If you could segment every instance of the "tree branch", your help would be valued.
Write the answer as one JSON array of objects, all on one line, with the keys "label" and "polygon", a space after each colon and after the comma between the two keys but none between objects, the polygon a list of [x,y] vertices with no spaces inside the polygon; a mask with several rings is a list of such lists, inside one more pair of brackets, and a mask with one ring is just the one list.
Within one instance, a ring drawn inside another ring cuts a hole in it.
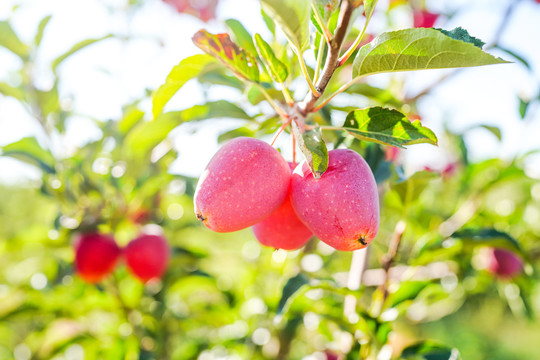
[{"label": "tree branch", "polygon": [[388,296],[388,292],[389,272],[393,262],[397,254],[399,246],[401,239],[406,227],[406,223],[401,219],[396,225],[390,241],[388,252],[384,256],[382,260],[382,267],[384,271],[384,280],[381,286],[381,290],[383,294],[383,298],[382,302],[383,306]]},{"label": "tree branch", "polygon": [[342,45],[344,41],[352,14],[354,10],[354,7],[350,0],[343,0],[341,4],[340,13],[336,30],[334,35],[328,48],[328,53],[322,73],[315,86],[319,94],[309,93],[307,95],[303,101],[297,105],[297,112],[304,117],[313,110],[317,101],[321,96],[326,88],[335,71],[339,66],[339,57]]}]

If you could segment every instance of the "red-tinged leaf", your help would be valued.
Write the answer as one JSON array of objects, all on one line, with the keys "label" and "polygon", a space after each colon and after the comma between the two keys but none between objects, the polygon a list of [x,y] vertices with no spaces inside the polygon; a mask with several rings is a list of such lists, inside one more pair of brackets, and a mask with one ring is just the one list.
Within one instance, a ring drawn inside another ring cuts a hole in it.
[{"label": "red-tinged leaf", "polygon": [[192,39],[195,45],[197,46],[205,52],[221,61],[225,65],[239,76],[247,80],[258,82],[259,78],[259,71],[256,60],[253,56],[248,53],[241,48],[230,39],[229,35],[225,33],[213,35],[203,29],[197,32]]}]

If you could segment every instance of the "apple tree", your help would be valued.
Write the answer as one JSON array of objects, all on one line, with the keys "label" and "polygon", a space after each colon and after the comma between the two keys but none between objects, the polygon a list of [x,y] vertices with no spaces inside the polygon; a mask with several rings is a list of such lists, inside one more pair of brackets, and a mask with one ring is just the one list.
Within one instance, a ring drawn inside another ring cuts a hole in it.
[{"label": "apple tree", "polygon": [[[355,0],[261,0],[260,22],[267,28],[263,33],[251,33],[235,18],[224,21],[228,32],[215,33],[202,29],[191,36],[201,52],[178,60],[160,87],[124,106],[120,119],[92,119],[103,136],[67,153],[61,149],[67,137],[66,125],[77,113],[60,100],[61,66],[75,53],[117,36],[113,34],[80,42],[49,64],[55,85],[43,90],[34,81],[36,57],[50,17],[41,20],[32,43],[22,42],[7,20],[1,22],[0,45],[20,59],[20,84],[0,83],[0,93],[21,103],[42,129],[43,138],[26,137],[1,147],[1,156],[17,159],[41,170],[41,180],[32,186],[0,187],[6,214],[24,204],[29,210],[15,222],[3,219],[0,271],[0,318],[0,353],[2,358],[31,359],[456,359],[460,358],[459,337],[445,344],[438,335],[430,339],[429,327],[468,306],[495,300],[516,317],[537,321],[538,281],[540,185],[524,171],[526,155],[507,161],[496,159],[471,162],[463,133],[431,130],[422,120],[416,103],[433,89],[407,98],[404,80],[394,80],[393,73],[438,69],[456,69],[489,65],[510,66],[508,61],[489,53],[495,48],[530,69],[527,60],[496,42],[487,45],[463,28],[439,29],[440,15],[429,11],[420,2]],[[239,119],[241,124],[219,135],[221,146],[198,179],[168,171],[178,155],[170,139],[181,124],[213,121],[220,118]],[[455,160],[440,168],[408,172],[403,161],[409,147],[421,144],[437,145],[444,141]],[[189,81],[236,95],[236,101],[210,99],[183,109],[170,108],[171,98],[181,95]],[[165,1],[176,10],[209,21],[215,17],[217,2]],[[404,9],[413,19],[413,28],[371,32],[370,24]],[[534,108],[535,99],[520,99],[520,113],[523,117]],[[501,130],[484,124],[481,128],[500,138]],[[371,81],[380,74],[387,74],[387,86]]]}]

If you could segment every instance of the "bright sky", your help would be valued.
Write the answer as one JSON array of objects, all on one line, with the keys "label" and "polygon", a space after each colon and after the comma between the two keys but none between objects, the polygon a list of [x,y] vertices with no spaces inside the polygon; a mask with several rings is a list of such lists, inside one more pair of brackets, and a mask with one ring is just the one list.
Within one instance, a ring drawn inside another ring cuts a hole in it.
[{"label": "bright sky", "polygon": [[[68,124],[68,136],[64,148],[55,150],[66,151],[100,135],[88,117],[102,119],[119,118],[122,106],[144,94],[145,89],[155,89],[161,84],[172,67],[185,57],[200,52],[191,42],[191,35],[203,26],[213,33],[225,31],[219,20],[206,24],[191,16],[176,13],[158,0],[147,0],[142,8],[125,11],[126,0],[87,0],[83,1],[61,0],[1,0],[0,5],[0,19],[10,18],[20,38],[30,41],[41,18],[51,13],[53,17],[45,34],[37,67],[39,86],[47,90],[52,84],[52,77],[47,68],[52,60],[80,40],[98,37],[111,32],[132,36],[135,40],[125,41],[113,39],[91,46],[68,60],[61,66],[61,98],[68,103],[72,98],[72,107],[82,116],[74,117]],[[440,135],[444,121],[453,129],[463,130],[474,124],[498,125],[504,131],[502,144],[485,130],[474,130],[466,138],[471,147],[471,158],[478,159],[497,156],[507,158],[540,147],[540,111],[530,111],[531,116],[525,122],[519,119],[517,93],[527,98],[539,93],[540,79],[540,5],[531,0],[523,0],[517,8],[502,39],[502,44],[528,59],[534,71],[534,77],[519,64],[491,66],[464,71],[443,84],[420,102],[420,113],[427,125]],[[221,120],[210,123],[185,124],[174,132],[174,142],[180,154],[171,171],[198,176],[217,148],[216,135],[237,122],[229,120]],[[472,1],[460,0],[426,1],[430,10],[448,13],[466,3],[469,9],[447,22],[442,21],[435,25],[449,29],[462,25],[473,35],[489,43],[509,1],[478,0]],[[30,135],[44,138],[35,122],[15,100],[0,96],[0,146]],[[257,0],[222,0],[218,8],[218,18],[238,18],[249,31],[265,33]],[[406,151],[409,168],[418,168],[427,163],[433,167],[448,161],[442,147],[417,145]],[[36,171],[13,160],[0,157],[0,182],[39,177]],[[196,84],[188,84],[173,99],[166,109],[183,109],[203,101]],[[405,75],[409,92],[413,94],[440,78],[442,71],[426,71]],[[19,59],[0,47],[0,81],[17,81],[8,75],[20,66]],[[225,98],[234,101],[244,101],[233,94],[224,93],[221,89],[210,93],[214,99]],[[409,27],[412,21],[406,16],[397,14],[395,20],[397,28]],[[540,157],[531,163],[531,172],[540,177]],[[375,18],[370,30],[377,32],[383,27]],[[16,12],[12,12],[13,5],[21,5]],[[385,76],[373,80],[384,83]],[[503,54],[492,51],[495,55],[509,58]],[[150,111],[150,102],[142,105]],[[380,0],[383,7],[387,1]]]}]

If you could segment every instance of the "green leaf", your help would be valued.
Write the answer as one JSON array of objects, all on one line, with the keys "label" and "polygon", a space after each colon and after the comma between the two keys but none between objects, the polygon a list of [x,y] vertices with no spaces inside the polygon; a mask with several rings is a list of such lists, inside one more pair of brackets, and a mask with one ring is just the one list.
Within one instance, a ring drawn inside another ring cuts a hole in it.
[{"label": "green leaf", "polygon": [[404,205],[408,204],[413,201],[417,200],[421,194],[431,181],[439,177],[438,175],[432,172],[426,171],[420,171],[415,173],[410,177],[397,183],[392,187],[398,194],[401,200]]},{"label": "green leaf", "polygon": [[203,105],[196,105],[181,112],[182,118],[182,122],[195,121],[203,120],[213,118],[233,118],[238,119],[251,120],[251,116],[245,113],[245,111],[236,105],[224,100],[221,100],[213,102],[209,102]]},{"label": "green leaf", "polygon": [[272,18],[281,29],[295,50],[300,53],[308,47],[310,41],[309,26],[311,11],[311,1],[307,0],[261,0],[261,5],[264,12],[271,18]]},{"label": "green leaf", "polygon": [[364,158],[370,167],[372,171],[375,178],[377,184],[381,184],[386,180],[392,175],[392,170],[391,168],[392,162],[386,160],[385,152],[383,151],[381,146],[375,143],[371,143],[365,148]]},{"label": "green leaf", "polygon": [[176,93],[185,83],[193,78],[202,74],[208,65],[214,61],[212,57],[206,55],[198,54],[184,59],[170,71],[166,79],[165,83],[160,86],[152,95],[153,113],[153,117],[155,118],[162,113],[164,107]]},{"label": "green leaf", "polygon": [[256,133],[255,131],[247,127],[239,127],[241,128],[234,129],[223,133],[218,136],[218,143],[220,143],[239,137],[255,137]]},{"label": "green leaf", "polygon": [[406,359],[414,359],[437,360],[456,360],[460,359],[460,355],[458,350],[439,343],[431,340],[428,340],[409,346],[402,351],[401,358]]},{"label": "green leaf", "polygon": [[327,8],[329,12],[335,10],[340,1],[338,0],[313,0],[313,3],[317,6],[321,8]]},{"label": "green leaf", "polygon": [[321,131],[318,127],[311,130],[302,132],[293,120],[291,124],[296,141],[306,160],[314,177],[317,179],[321,177],[327,169],[329,160],[327,147],[322,137]]},{"label": "green leaf", "polygon": [[262,135],[267,135],[275,133],[279,128],[281,125],[281,120],[278,116],[275,116],[268,118],[259,124],[259,126],[258,133]]},{"label": "green leaf", "polygon": [[487,130],[491,133],[500,141],[502,140],[502,134],[500,128],[495,126],[483,124],[479,124],[481,125],[476,125],[469,128],[468,130],[470,130],[476,128],[483,128]]},{"label": "green leaf", "polygon": [[403,105],[401,101],[396,98],[389,90],[376,87],[370,85],[364,82],[359,82],[349,87],[345,92],[352,94],[359,94],[377,101],[381,104],[388,105],[397,108],[401,107]]},{"label": "green leaf", "polygon": [[438,28],[433,28],[436,30],[453,39],[463,41],[472,44],[477,47],[481,49],[485,44],[484,42],[477,38],[472,36],[464,29],[460,27],[458,27],[450,31]]},{"label": "green leaf", "polygon": [[526,59],[515,52],[509,49],[502,47],[499,45],[495,45],[494,47],[506,53],[514,58],[523,64],[528,70],[532,70],[530,65]]},{"label": "green leaf", "polygon": [[300,273],[295,276],[289,279],[288,280],[283,288],[281,298],[278,305],[277,310],[276,309],[277,314],[281,314],[285,308],[291,297],[301,288],[309,283],[309,279],[301,273]]},{"label": "green leaf", "polygon": [[50,15],[45,17],[39,22],[38,29],[34,38],[34,43],[36,47],[40,45],[43,37],[44,32],[49,22],[52,17],[52,15]]},{"label": "green leaf", "polygon": [[2,156],[8,156],[39,167],[44,171],[51,174],[55,173],[55,157],[47,150],[43,149],[34,137],[27,137],[18,141],[4,146],[0,148]]},{"label": "green leaf", "polygon": [[375,336],[378,342],[382,344],[384,344],[388,341],[388,337],[392,330],[392,324],[389,322],[385,322],[378,324],[377,330]]},{"label": "green leaf", "polygon": [[429,28],[414,28],[385,33],[377,37],[369,43],[361,47],[353,63],[353,78],[379,73],[431,69],[456,68],[505,63],[508,62],[484,52],[473,44],[450,37],[437,30]]},{"label": "green leaf", "polygon": [[[311,22],[316,29],[318,34],[323,34],[323,31],[318,21],[317,21],[315,12],[318,13],[323,23],[328,24],[328,21],[331,15],[335,13],[340,13],[336,10],[339,5],[340,1],[338,0],[312,0],[313,3],[311,15]],[[354,15],[351,19],[351,23],[353,22]],[[317,44],[317,42],[314,43]]]},{"label": "green leaf", "polygon": [[[251,105],[256,105],[263,101],[266,101],[266,97],[258,86],[254,85],[248,88],[246,95]],[[270,88],[266,88],[266,93],[273,99],[275,99],[280,102],[285,102],[282,92],[278,90]]]},{"label": "green leaf", "polygon": [[266,25],[270,32],[275,36],[275,24],[272,18],[270,18],[261,8],[261,14]]},{"label": "green leaf", "polygon": [[401,147],[405,145],[409,145],[421,143],[427,143],[437,145],[437,139],[434,133],[429,129],[422,126],[419,120],[411,122],[401,113],[395,110],[379,107],[354,110],[348,114],[342,129],[361,140],[379,143],[385,145],[391,145]]},{"label": "green leaf", "polygon": [[233,35],[234,42],[238,44],[242,48],[247,51],[252,55],[256,55],[257,53],[252,37],[242,24],[242,23],[237,20],[233,19],[229,19],[225,21],[227,27]]},{"label": "green leaf", "polygon": [[[321,7],[317,5],[312,10],[310,17],[311,23],[315,28],[318,34],[323,34],[323,31],[318,22],[315,13],[316,10],[323,19],[324,14],[324,7],[322,10]],[[317,43],[317,40],[319,39],[316,39],[315,43]],[[318,51],[314,52],[317,53],[317,52]]]},{"label": "green leaf", "polygon": [[286,81],[288,74],[288,70],[285,64],[280,61],[275,55],[272,49],[269,44],[265,42],[263,38],[257,33],[256,33],[254,37],[258,53],[268,72],[271,76],[276,82],[283,83]]},{"label": "green leaf", "polygon": [[520,97],[519,98],[519,112],[521,119],[525,119],[530,102]]},{"label": "green leaf", "polygon": [[202,84],[221,85],[231,87],[242,91],[245,87],[243,82],[236,77],[225,74],[227,70],[217,62],[213,64],[209,64],[207,68],[204,69],[197,78],[200,83]]},{"label": "green leaf", "polygon": [[365,22],[369,22],[370,19],[373,14],[375,7],[378,1],[379,0],[365,0],[363,1],[364,5],[364,11],[366,18]]},{"label": "green leaf", "polygon": [[185,110],[169,112],[163,113],[152,121],[143,122],[138,125],[127,135],[124,146],[125,151],[134,156],[140,158],[150,154],[151,150],[161,142],[166,139],[169,133],[176,127],[182,123],[193,121],[198,121],[213,118],[233,118],[249,120],[252,118],[241,109],[235,105],[224,100],[214,102],[210,102],[203,105],[196,105]]},{"label": "green leaf", "polygon": [[5,96],[10,96],[20,101],[24,101],[25,99],[25,93],[22,89],[17,87],[13,87],[8,84],[4,82],[0,82],[0,94],[2,94]]},{"label": "green leaf", "polygon": [[61,108],[58,91],[56,84],[53,88],[47,91],[36,90],[36,99],[43,117],[47,117],[48,115],[60,112]]},{"label": "green leaf", "polygon": [[506,248],[510,250],[516,251],[521,253],[521,248],[518,242],[510,235],[492,228],[482,228],[480,229],[466,229],[453,233],[450,237],[465,241],[475,245],[483,245]]},{"label": "green leaf", "polygon": [[80,42],[74,45],[66,52],[55,59],[52,63],[52,69],[54,73],[56,70],[61,63],[74,54],[87,47],[96,43],[113,37],[115,35],[110,34],[94,39],[87,39]]},{"label": "green leaf", "polygon": [[30,47],[22,42],[14,31],[9,22],[4,20],[5,21],[0,21],[0,45],[18,56],[23,59],[27,58],[30,52]]},{"label": "green leaf", "polygon": [[169,133],[182,122],[181,112],[168,112],[161,115],[151,121],[142,122],[131,130],[126,137],[123,146],[123,151],[128,157],[141,159],[150,157],[150,154],[153,148],[166,139]]},{"label": "green leaf", "polygon": [[136,107],[134,106],[124,110],[123,116],[118,123],[118,129],[121,134],[126,134],[137,124],[142,120],[144,116],[144,112]]},{"label": "green leaf", "polygon": [[250,81],[259,82],[259,72],[256,60],[253,56],[241,48],[230,39],[229,35],[225,33],[214,35],[203,29],[197,32],[192,39],[195,45],[197,46],[205,52],[219,60],[226,66],[240,77]]},{"label": "green leaf", "polygon": [[394,307],[408,300],[412,300],[416,298],[420,292],[431,283],[427,281],[406,281],[399,284],[399,288],[394,292],[389,295],[388,300],[389,307]]}]

